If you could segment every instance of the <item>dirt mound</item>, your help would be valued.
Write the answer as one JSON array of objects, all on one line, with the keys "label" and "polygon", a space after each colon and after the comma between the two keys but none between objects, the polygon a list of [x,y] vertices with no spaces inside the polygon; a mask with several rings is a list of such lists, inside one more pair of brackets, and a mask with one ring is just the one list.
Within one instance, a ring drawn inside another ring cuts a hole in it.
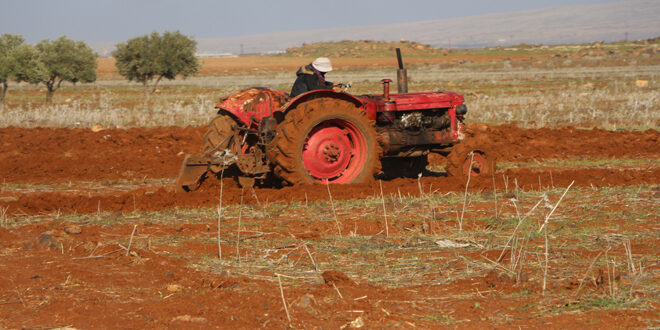
[{"label": "dirt mound", "polygon": [[616,158],[639,157],[654,155],[660,157],[660,151],[658,147],[660,132],[655,130],[648,130],[644,132],[622,131],[611,131],[599,129],[580,129],[573,127],[526,129],[520,128],[514,125],[488,126],[482,124],[485,128],[480,132],[484,135],[482,141],[487,141],[488,145],[496,152],[499,161],[530,161],[544,159],[561,159],[572,156],[586,156],[590,157],[597,156],[601,158]]},{"label": "dirt mound", "polygon": [[322,273],[322,277],[324,281],[324,283],[330,286],[337,285],[348,285],[352,284],[352,282],[348,277],[347,275],[339,271],[335,270],[329,270]]},{"label": "dirt mound", "polygon": [[[3,203],[8,209],[7,214],[37,214],[54,212],[69,213],[91,213],[112,211],[128,213],[138,210],[155,210],[179,208],[191,208],[217,206],[220,189],[218,180],[208,179],[199,191],[186,193],[176,191],[175,187],[169,186],[150,190],[139,189],[123,193],[103,194],[94,195],[53,192],[41,193],[17,194],[16,200]],[[497,175],[496,184],[498,191],[502,191],[504,186],[514,189],[514,179],[521,189],[545,189],[553,187],[565,187],[575,180],[575,186],[594,187],[660,183],[660,169],[648,170],[576,169],[548,168],[533,169],[532,168],[507,169]],[[384,194],[419,196],[419,184],[425,192],[459,192],[465,190],[465,183],[453,177],[438,176],[422,178],[419,182],[414,179],[398,179],[382,182]],[[256,188],[253,196],[244,198],[244,204],[257,204],[256,195],[259,200],[289,202],[294,201],[303,202],[329,199],[327,188],[322,185],[300,185],[281,188]],[[334,200],[357,199],[380,196],[379,182],[337,186],[330,187]],[[223,205],[236,204],[240,203],[241,189],[233,179],[225,178],[223,188]],[[489,177],[470,181],[469,191],[483,191],[492,190],[493,182]]]},{"label": "dirt mound", "polygon": [[176,175],[185,153],[199,153],[203,139],[204,128],[190,127],[169,127],[121,129],[112,129],[96,132],[86,129],[46,128],[27,129],[11,127],[0,129],[0,178],[6,182],[22,182],[26,183],[110,180],[172,177]]}]

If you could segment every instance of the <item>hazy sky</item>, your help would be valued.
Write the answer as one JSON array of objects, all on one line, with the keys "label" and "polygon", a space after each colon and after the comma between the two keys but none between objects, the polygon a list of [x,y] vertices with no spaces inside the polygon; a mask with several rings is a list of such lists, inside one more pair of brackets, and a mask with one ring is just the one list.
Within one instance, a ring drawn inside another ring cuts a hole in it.
[{"label": "hazy sky", "polygon": [[187,35],[200,38],[228,37],[272,32],[407,22],[478,15],[482,14],[586,4],[613,2],[618,0],[336,0],[314,1],[290,0],[216,0],[189,0],[185,1],[157,0],[0,0],[0,33],[22,34],[30,44],[45,39],[54,39],[61,35],[65,35],[72,39],[90,42],[122,41],[154,31],[178,30]]}]

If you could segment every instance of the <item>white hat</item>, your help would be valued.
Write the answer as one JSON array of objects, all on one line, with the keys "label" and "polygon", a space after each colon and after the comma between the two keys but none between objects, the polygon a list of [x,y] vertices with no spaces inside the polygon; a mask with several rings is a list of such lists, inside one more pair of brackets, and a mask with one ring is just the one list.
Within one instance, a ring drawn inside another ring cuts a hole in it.
[{"label": "white hat", "polygon": [[312,66],[317,70],[321,72],[328,72],[332,71],[332,67],[331,63],[329,59],[325,57],[320,57],[318,58],[312,62]]}]

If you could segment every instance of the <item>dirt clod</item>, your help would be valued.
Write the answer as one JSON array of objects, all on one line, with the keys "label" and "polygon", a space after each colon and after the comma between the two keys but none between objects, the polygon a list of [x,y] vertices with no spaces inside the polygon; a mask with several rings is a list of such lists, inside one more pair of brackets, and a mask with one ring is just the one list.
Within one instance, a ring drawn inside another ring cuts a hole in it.
[{"label": "dirt clod", "polygon": [[65,224],[64,227],[64,231],[68,234],[78,234],[82,233],[82,229],[79,225],[75,224]]},{"label": "dirt clod", "polygon": [[50,231],[42,233],[39,237],[39,244],[46,247],[52,247],[57,246],[57,239],[56,239],[52,236]]},{"label": "dirt clod", "polygon": [[327,270],[329,271],[324,271],[322,274],[325,284],[332,286],[332,284],[338,285],[341,284],[351,284],[351,282],[347,275],[342,272],[335,270]]},{"label": "dirt clod", "polygon": [[182,290],[182,286],[178,284],[171,284],[167,286],[167,290],[171,292],[178,292]]},{"label": "dirt clod", "polygon": [[320,315],[319,306],[313,294],[307,293],[298,298],[292,305],[296,311],[301,310],[311,315]]}]

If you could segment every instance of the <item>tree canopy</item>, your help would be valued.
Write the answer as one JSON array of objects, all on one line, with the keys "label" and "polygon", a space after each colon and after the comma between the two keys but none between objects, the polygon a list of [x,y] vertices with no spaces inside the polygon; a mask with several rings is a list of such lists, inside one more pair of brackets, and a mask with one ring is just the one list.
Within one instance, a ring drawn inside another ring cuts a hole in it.
[{"label": "tree canopy", "polygon": [[40,61],[43,65],[44,74],[40,82],[44,83],[48,89],[47,96],[47,102],[51,103],[53,94],[60,86],[63,81],[68,81],[74,83],[81,82],[85,83],[94,82],[97,76],[96,70],[97,64],[97,54],[82,41],[76,42],[64,36],[62,36],[55,41],[43,40],[36,45]]},{"label": "tree canopy", "polygon": [[45,67],[40,59],[40,55],[36,48],[28,44],[23,44],[14,50],[13,55],[13,62],[12,79],[17,82],[24,81],[30,83],[37,84],[45,80],[47,72]]},{"label": "tree canopy", "polygon": [[25,42],[22,36],[18,35],[3,34],[0,38],[0,104],[4,104],[4,100],[8,86],[8,80],[14,77],[14,70],[15,50]]},{"label": "tree canopy", "polygon": [[141,83],[145,86],[145,94],[148,90],[150,83],[155,79],[151,94],[155,91],[158,83],[164,78],[171,80],[179,75],[186,78],[197,73],[199,69],[199,64],[195,55],[197,42],[177,31],[171,32],[165,31],[162,36],[157,32],[134,38],[116,45],[116,49],[113,53],[119,73],[130,81],[135,81]]}]

